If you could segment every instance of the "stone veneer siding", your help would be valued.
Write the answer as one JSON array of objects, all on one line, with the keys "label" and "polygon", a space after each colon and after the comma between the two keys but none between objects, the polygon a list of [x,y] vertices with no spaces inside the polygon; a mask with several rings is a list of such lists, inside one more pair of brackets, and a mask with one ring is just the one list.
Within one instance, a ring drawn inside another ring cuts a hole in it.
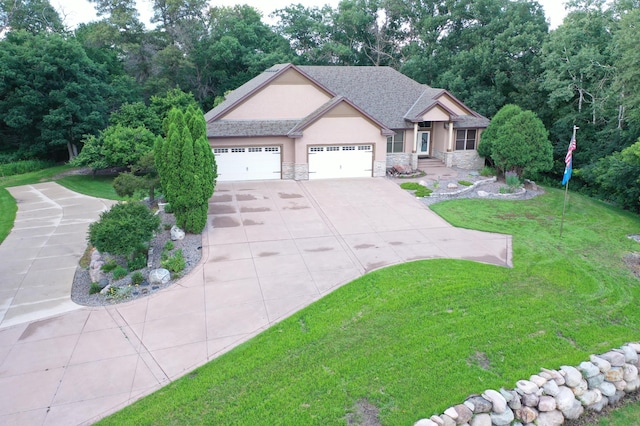
[{"label": "stone veneer siding", "polygon": [[415,426],[471,425],[476,426],[539,425],[560,426],[567,420],[578,419],[587,409],[598,412],[610,405],[616,405],[626,394],[637,392],[640,388],[639,367],[640,343],[629,343],[619,348],[611,350],[601,355],[591,355],[588,361],[582,362],[578,367],[562,366],[557,370],[542,369],[527,380],[518,380],[514,390],[485,390],[480,396],[472,395],[461,404],[450,407],[441,415],[436,415],[416,421]]},{"label": "stone veneer siding", "polygon": [[295,164],[294,167],[294,179],[297,180],[309,180],[309,175],[308,164]]},{"label": "stone veneer siding", "polygon": [[288,162],[283,162],[281,166],[281,178],[284,180],[291,180],[295,179],[295,167],[294,163]]},{"label": "stone veneer siding", "polygon": [[384,161],[374,161],[373,177],[382,177],[386,176],[386,170],[387,166],[385,165],[388,164]]},{"label": "stone veneer siding", "polygon": [[397,165],[408,167],[412,165],[412,158],[413,154],[409,153],[387,153],[386,158],[386,168],[390,168]]},{"label": "stone veneer siding", "polygon": [[476,170],[481,169],[484,165],[484,158],[479,156],[476,150],[464,151],[443,152],[434,150],[432,156],[442,161],[446,167],[457,167],[466,170]]}]

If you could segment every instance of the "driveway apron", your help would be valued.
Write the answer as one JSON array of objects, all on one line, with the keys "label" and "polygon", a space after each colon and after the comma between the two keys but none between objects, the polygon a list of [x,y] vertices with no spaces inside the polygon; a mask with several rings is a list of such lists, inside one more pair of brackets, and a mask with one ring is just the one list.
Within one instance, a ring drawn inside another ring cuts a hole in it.
[{"label": "driveway apron", "polygon": [[[511,236],[455,229],[395,184],[385,179],[345,179],[301,182],[289,181],[266,181],[219,183],[209,205],[208,225],[203,235],[202,259],[194,270],[174,285],[149,297],[122,304],[98,308],[82,308],[65,301],[62,313],[39,309],[40,317],[11,315],[11,307],[4,312],[8,322],[0,324],[0,424],[45,425],[89,424],[137,400],[234,347],[342,285],[374,269],[411,260],[438,258],[466,259],[511,267]],[[20,206],[14,231],[20,235],[22,222],[39,209],[52,209],[45,222],[61,224],[73,219],[75,210],[62,208],[62,217],[56,216],[54,183],[11,189]],[[0,246],[2,263],[22,265],[23,247],[11,236]],[[17,289],[44,286],[40,278],[31,279],[24,265],[13,268],[23,276]],[[67,297],[72,277],[48,273],[50,287],[66,287]],[[85,244],[84,234],[75,236],[68,250],[75,255],[74,268]],[[46,258],[52,237],[38,247],[33,263]],[[97,214],[106,205],[89,198],[87,208]],[[27,195],[34,199],[33,208],[27,210]],[[44,262],[41,267],[46,271],[59,270]],[[42,201],[33,188],[51,199]],[[63,201],[70,195],[63,192],[59,196]],[[44,295],[42,289],[27,293]],[[55,229],[45,231],[53,237]]]}]

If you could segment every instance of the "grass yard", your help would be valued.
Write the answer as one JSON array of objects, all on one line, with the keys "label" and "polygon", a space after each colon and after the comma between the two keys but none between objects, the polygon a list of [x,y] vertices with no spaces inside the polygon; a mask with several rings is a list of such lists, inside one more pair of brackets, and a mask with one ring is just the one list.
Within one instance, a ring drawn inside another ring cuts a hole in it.
[{"label": "grass yard", "polygon": [[420,261],[377,270],[343,287],[231,351],[99,423],[104,425],[137,424],[210,424],[339,425],[357,417],[358,407],[369,403],[377,408],[383,425],[409,425],[423,417],[443,412],[446,408],[488,388],[514,387],[516,381],[546,368],[577,364],[593,353],[602,352],[628,341],[640,340],[640,283],[621,261],[624,254],[640,250],[639,244],[627,238],[627,234],[640,233],[639,217],[575,194],[570,195],[562,240],[559,236],[563,192],[551,189],[546,195],[525,201],[505,201],[472,199],[442,202],[431,207],[455,226],[513,234],[514,269],[509,269],[466,261],[452,260]]},{"label": "grass yard", "polygon": [[100,175],[95,177],[87,175],[69,175],[56,180],[57,183],[73,191],[89,196],[113,200],[124,200],[124,198],[117,195],[112,185],[115,176],[104,176]]}]

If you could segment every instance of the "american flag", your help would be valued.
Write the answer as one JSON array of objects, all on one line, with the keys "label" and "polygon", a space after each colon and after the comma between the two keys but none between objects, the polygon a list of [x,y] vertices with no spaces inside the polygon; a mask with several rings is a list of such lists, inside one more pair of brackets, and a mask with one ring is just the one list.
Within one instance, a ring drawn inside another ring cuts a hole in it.
[{"label": "american flag", "polygon": [[576,140],[574,135],[570,142],[569,147],[567,153],[565,157],[565,169],[563,177],[562,184],[563,185],[567,184],[572,174],[572,154],[576,147]]}]

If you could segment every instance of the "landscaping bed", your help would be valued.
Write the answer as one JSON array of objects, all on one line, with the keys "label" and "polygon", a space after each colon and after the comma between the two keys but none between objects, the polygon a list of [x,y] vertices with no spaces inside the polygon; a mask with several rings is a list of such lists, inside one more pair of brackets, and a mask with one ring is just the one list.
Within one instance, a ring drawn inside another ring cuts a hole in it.
[{"label": "landscaping bed", "polygon": [[[158,212],[161,220],[161,230],[157,232],[149,244],[149,256],[147,260],[147,267],[130,272],[123,278],[115,279],[113,270],[104,274],[110,286],[117,290],[112,290],[111,294],[102,294],[98,293],[90,294],[92,285],[89,270],[89,259],[93,250],[89,247],[76,271],[71,292],[71,298],[75,303],[86,306],[101,306],[128,301],[149,295],[169,286],[188,273],[197,265],[201,258],[202,240],[202,234],[186,234],[183,240],[172,241],[172,250],[165,251],[167,242],[171,241],[170,234],[171,226],[175,225],[175,218],[173,214]],[[148,280],[149,272],[154,269],[161,268],[162,256],[163,251],[173,256],[180,249],[185,261],[185,267],[180,273],[171,273],[171,278],[168,283],[151,285]],[[126,259],[104,255],[105,260],[114,262],[122,268],[127,268]],[[140,272],[145,281],[138,285],[132,284],[132,275],[136,272]]]}]

